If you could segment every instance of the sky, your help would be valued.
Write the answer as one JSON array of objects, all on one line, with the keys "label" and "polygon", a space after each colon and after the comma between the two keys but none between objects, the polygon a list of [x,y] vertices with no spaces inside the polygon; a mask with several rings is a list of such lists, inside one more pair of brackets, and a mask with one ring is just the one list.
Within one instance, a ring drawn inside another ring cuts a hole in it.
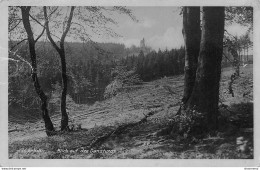
[{"label": "sky", "polygon": [[130,7],[133,13],[139,21],[138,23],[134,22],[130,18],[126,16],[118,15],[117,19],[118,21],[118,25],[115,29],[122,37],[116,40],[123,43],[128,47],[132,45],[139,46],[141,38],[144,38],[147,46],[149,46],[156,50],[168,48],[169,49],[174,48],[178,48],[183,45],[183,39],[181,29],[182,31],[182,18],[180,14],[180,7]]},{"label": "sky", "polygon": [[[97,39],[97,41],[104,42],[115,42],[124,43],[128,47],[133,45],[139,46],[141,38],[144,38],[147,46],[149,46],[156,50],[161,49],[163,50],[167,48],[167,49],[178,48],[184,45],[182,31],[182,15],[180,15],[181,7],[128,7],[136,17],[140,21],[137,23],[130,19],[130,17],[123,15],[114,16],[118,24],[112,28],[123,37],[115,39],[116,38],[105,38]],[[226,30],[233,35],[241,36],[247,32],[247,28],[242,26],[238,24],[233,24],[225,27]]]},{"label": "sky", "polygon": [[[119,14],[114,12],[108,16],[114,19],[118,24],[114,25],[109,25],[113,31],[117,33],[122,36],[117,38],[113,37],[105,36],[96,36],[93,32],[89,32],[93,41],[100,42],[108,42],[123,43],[127,47],[131,47],[132,45],[139,46],[141,39],[145,39],[145,44],[155,50],[162,49],[160,50],[168,49],[179,48],[184,45],[182,31],[182,15],[180,15],[181,8],[172,6],[169,7],[165,6],[157,7],[159,6],[150,7],[152,6],[140,7],[126,7],[131,10],[133,15],[140,21],[135,23],[129,16],[123,14]],[[225,29],[230,33],[230,34],[240,36],[246,33],[247,28],[242,26],[238,24],[227,25]],[[41,32],[42,28],[37,23],[34,30]],[[68,14],[69,8],[67,7],[62,8],[64,14]],[[67,37],[65,41],[76,41],[72,39],[74,38]],[[34,9],[37,14],[38,8]],[[88,16],[86,13],[85,15],[87,18]]]}]

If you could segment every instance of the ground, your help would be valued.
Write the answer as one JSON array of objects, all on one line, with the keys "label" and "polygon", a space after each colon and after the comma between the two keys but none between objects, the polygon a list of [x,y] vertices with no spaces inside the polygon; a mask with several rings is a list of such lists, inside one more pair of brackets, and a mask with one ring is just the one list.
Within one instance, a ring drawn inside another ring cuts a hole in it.
[{"label": "ground", "polygon": [[[171,77],[165,77],[151,82],[147,82],[140,86],[132,87],[126,91],[102,102],[97,102],[93,105],[78,105],[70,101],[68,104],[68,109],[70,120],[70,127],[76,127],[73,131],[69,132],[59,133],[55,136],[47,137],[44,131],[44,126],[42,121],[31,123],[19,124],[9,120],[9,158],[14,159],[66,159],[99,158],[119,159],[124,158],[135,158],[140,159],[144,158],[155,159],[242,159],[253,159],[253,69],[251,64],[241,68],[241,76],[236,80],[232,86],[235,95],[233,98],[228,89],[228,83],[230,80],[230,75],[234,72],[232,68],[227,68],[223,69],[222,74],[220,93],[220,110],[219,131],[200,139],[196,138],[188,138],[177,136],[172,133],[168,134],[160,133],[162,129],[171,123],[178,109],[183,90],[183,75]],[[60,119],[60,114],[56,114],[51,117],[57,130],[59,129]],[[146,116],[146,121],[140,122]],[[118,131],[118,127],[121,127],[121,131]]]}]

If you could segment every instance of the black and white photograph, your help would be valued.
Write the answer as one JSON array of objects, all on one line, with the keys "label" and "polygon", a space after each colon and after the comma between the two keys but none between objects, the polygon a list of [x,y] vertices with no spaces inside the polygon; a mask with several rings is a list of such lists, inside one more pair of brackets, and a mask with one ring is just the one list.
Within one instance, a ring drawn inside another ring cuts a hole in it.
[{"label": "black and white photograph", "polygon": [[0,131],[7,131],[8,160],[56,159],[85,160],[123,159],[184,160],[249,160],[259,159],[256,155],[255,110],[255,67],[259,67],[255,63],[255,35],[255,10],[260,10],[252,4],[236,5],[225,4],[216,6],[202,5],[156,5],[124,5],[117,4],[105,5],[57,4],[48,6],[8,5],[6,21],[9,29],[5,32],[7,46],[5,58],[7,81],[0,84],[8,89],[6,116],[7,128]]}]

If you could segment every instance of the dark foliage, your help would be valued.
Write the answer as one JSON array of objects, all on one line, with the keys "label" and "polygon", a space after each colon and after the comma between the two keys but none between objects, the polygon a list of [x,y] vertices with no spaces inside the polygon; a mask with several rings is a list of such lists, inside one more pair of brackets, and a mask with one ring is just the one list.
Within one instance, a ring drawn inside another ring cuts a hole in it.
[{"label": "dark foliage", "polygon": [[[144,81],[148,81],[167,76],[177,75],[183,73],[184,59],[184,48],[163,51],[159,50],[158,52],[152,51],[146,55],[137,47],[126,48],[123,44],[109,43],[65,43],[65,47],[67,63],[68,89],[68,93],[76,103],[93,103],[104,99],[103,96],[106,88],[115,78],[112,73],[118,65],[123,66],[131,76],[134,69],[134,74]],[[53,92],[58,90],[56,84],[62,84],[59,59],[58,55],[48,42],[38,42],[36,46],[38,54],[37,63],[38,63],[39,81],[41,82],[43,90],[45,90],[50,97]],[[20,74],[11,79],[17,79],[25,85],[29,85],[24,77],[28,71],[27,68],[19,71]],[[16,47],[20,49],[18,53],[20,55],[27,59],[28,53],[25,43],[22,43]],[[14,62],[10,62],[9,67],[11,75],[16,69],[16,65]],[[15,89],[9,88],[10,98],[18,98],[13,91]],[[9,81],[9,87],[15,87],[17,80],[15,81]],[[139,55],[127,56],[127,52],[133,54],[139,49]],[[135,83],[130,84],[134,85]]]},{"label": "dark foliage", "polygon": [[141,50],[138,56],[129,56],[124,59],[122,59],[122,63],[130,69],[136,68],[136,72],[138,73],[143,81],[149,81],[166,76],[171,76],[176,75],[183,74],[184,70],[183,71],[184,65],[184,48],[179,48],[181,49],[173,49],[169,51],[167,50],[163,51],[163,53],[160,49],[158,52],[153,51],[149,53],[146,56]]}]

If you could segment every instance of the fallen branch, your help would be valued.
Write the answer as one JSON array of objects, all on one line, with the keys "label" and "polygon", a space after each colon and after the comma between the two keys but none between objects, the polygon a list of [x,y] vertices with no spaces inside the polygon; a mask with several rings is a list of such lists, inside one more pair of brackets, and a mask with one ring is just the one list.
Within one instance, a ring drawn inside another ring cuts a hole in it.
[{"label": "fallen branch", "polygon": [[11,129],[13,130],[9,130],[8,133],[10,132],[19,131],[24,131],[21,129]]}]

